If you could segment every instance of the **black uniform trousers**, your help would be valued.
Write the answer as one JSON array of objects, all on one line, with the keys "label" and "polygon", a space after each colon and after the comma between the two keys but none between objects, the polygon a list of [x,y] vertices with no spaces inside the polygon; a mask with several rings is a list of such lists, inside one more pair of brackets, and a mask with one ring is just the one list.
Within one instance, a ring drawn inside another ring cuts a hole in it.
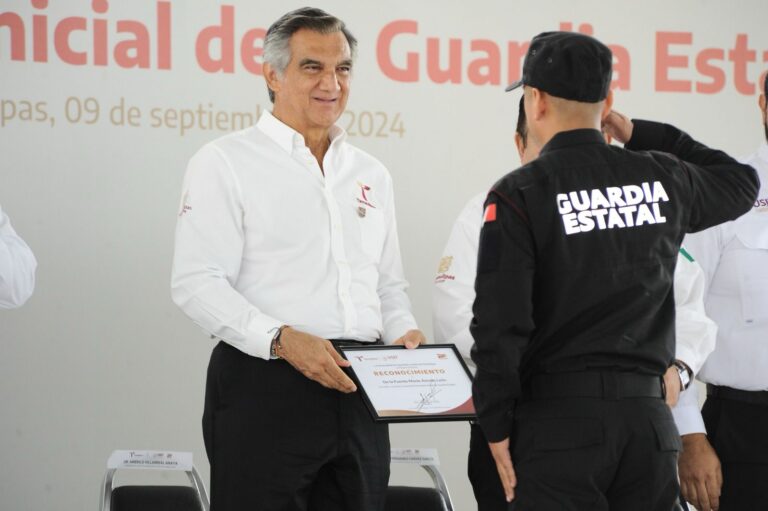
[{"label": "black uniform trousers", "polygon": [[[675,505],[679,491],[676,465],[681,442],[669,408],[663,400],[660,378],[633,374],[591,373],[570,373],[535,380],[529,397],[518,402],[514,412],[514,425],[510,433],[512,459],[517,479],[514,502],[506,509],[519,511],[540,510],[579,511],[671,511]],[[479,507],[480,511],[502,508],[495,506]]]},{"label": "black uniform trousers", "polygon": [[208,368],[203,425],[204,440],[211,467],[211,511],[265,510],[270,511],[327,510],[370,511],[383,509],[389,476],[390,449],[387,425],[374,423],[359,393],[347,394],[326,388],[304,376],[283,360],[267,361],[248,355],[221,341],[213,351]]},{"label": "black uniform trousers", "polygon": [[720,499],[720,511],[768,509],[768,392],[749,392],[726,388],[709,386],[707,399],[702,410],[708,437],[720,460],[723,474],[723,483]]},{"label": "black uniform trousers", "polygon": [[468,475],[479,510],[486,511],[503,511],[508,509],[498,472],[486,438],[479,425],[475,423],[470,423],[470,443],[468,459]]}]

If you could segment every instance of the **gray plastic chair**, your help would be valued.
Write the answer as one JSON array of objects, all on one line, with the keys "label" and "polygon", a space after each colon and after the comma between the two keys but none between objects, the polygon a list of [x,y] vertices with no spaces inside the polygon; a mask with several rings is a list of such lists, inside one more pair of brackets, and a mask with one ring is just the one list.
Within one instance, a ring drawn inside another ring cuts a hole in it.
[{"label": "gray plastic chair", "polygon": [[[204,484],[196,468],[191,463],[191,453],[175,453],[155,451],[113,451],[104,477],[100,511],[209,511],[209,501]],[[124,469],[128,470],[143,469],[148,471],[161,470],[181,471],[185,473],[192,485],[187,486],[181,485],[125,485],[115,487],[114,482],[116,471]],[[188,455],[189,464],[180,468],[169,466],[154,466],[148,462],[138,462],[133,466],[127,465],[117,466],[111,461],[120,457],[118,453],[137,453],[157,455]]]},{"label": "gray plastic chair", "polygon": [[392,486],[388,488],[385,507],[385,511],[454,511],[451,497],[444,479],[438,467],[437,453],[435,449],[398,449],[394,448],[391,450],[392,456],[392,464],[414,464],[419,466],[428,473],[433,483],[433,487]]}]

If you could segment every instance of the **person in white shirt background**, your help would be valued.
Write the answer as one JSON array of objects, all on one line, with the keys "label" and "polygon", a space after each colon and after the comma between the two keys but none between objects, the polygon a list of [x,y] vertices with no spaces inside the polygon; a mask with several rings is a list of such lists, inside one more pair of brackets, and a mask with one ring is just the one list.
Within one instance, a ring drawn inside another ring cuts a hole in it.
[{"label": "person in white shirt background", "polygon": [[685,243],[695,254],[706,275],[705,304],[707,313],[718,325],[716,346],[697,377],[707,385],[707,399],[700,414],[696,395],[686,399],[692,404],[679,412],[689,425],[683,433],[683,449],[678,463],[683,496],[700,511],[768,508],[768,106],[768,81],[764,79],[758,102],[766,140],[755,153],[743,161],[757,169],[761,182],[760,192],[752,210],[738,219],[686,237]]},{"label": "person in white shirt background", "polygon": [[[472,198],[465,206],[455,222],[439,264],[433,287],[433,322],[435,341],[439,343],[455,343],[470,368],[475,368],[469,354],[474,340],[469,330],[475,293],[474,288],[479,240],[486,193],[480,193]],[[674,278],[674,292],[676,308],[676,331],[677,343],[676,360],[682,362],[681,367],[673,366],[666,372],[667,401],[670,406],[676,406],[681,388],[690,385],[692,374],[699,370],[707,356],[714,349],[716,326],[704,313],[704,275],[700,267],[686,250],[682,249],[679,255]],[[495,465],[482,432],[476,424],[471,424],[468,472],[475,496],[482,509],[502,509],[505,504],[503,489],[499,483]],[[521,97],[515,136],[515,143],[523,165],[538,156],[539,150],[528,138],[524,111]]]},{"label": "person in white shirt background", "polygon": [[0,208],[0,309],[11,309],[19,307],[25,303],[33,293],[35,282],[35,274],[37,262],[30,248],[14,229],[7,214]]},{"label": "person in white shirt background", "polygon": [[318,9],[306,8],[287,13],[270,27],[264,42],[264,74],[274,109],[263,114],[255,127],[223,137],[205,146],[189,161],[177,227],[172,280],[172,298],[194,322],[221,341],[211,354],[202,429],[211,466],[211,497],[215,509],[326,509],[367,510],[382,509],[389,475],[389,441],[387,425],[373,422],[352,380],[340,369],[349,365],[337,352],[334,345],[393,343],[413,348],[425,341],[415,322],[406,290],[396,227],[392,181],[387,170],[378,160],[347,143],[345,132],[334,124],[343,113],[349,92],[356,41],[342,21]]}]

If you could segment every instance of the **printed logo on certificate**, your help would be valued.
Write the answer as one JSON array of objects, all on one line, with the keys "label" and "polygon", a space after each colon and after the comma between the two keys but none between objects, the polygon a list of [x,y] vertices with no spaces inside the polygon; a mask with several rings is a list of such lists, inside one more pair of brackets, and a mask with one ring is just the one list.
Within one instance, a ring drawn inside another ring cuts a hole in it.
[{"label": "printed logo on certificate", "polygon": [[461,420],[468,420],[476,417],[472,397],[472,377],[454,344],[438,345],[422,345],[415,349],[406,349],[402,346],[339,346],[341,353],[351,364],[352,374],[375,421],[397,422]]}]

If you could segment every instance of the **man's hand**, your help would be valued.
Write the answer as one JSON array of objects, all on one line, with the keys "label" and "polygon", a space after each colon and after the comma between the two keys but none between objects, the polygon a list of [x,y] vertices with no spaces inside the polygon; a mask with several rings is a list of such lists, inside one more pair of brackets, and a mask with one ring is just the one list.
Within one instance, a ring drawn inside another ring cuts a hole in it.
[{"label": "man's hand", "polygon": [[606,134],[624,144],[628,142],[631,138],[634,126],[631,120],[622,114],[612,109],[607,116],[602,121],[602,126],[603,130]]},{"label": "man's hand", "polygon": [[683,450],[680,454],[678,464],[681,489],[683,497],[700,511],[717,511],[719,507],[719,500],[722,484],[722,475],[720,462],[714,450],[703,433],[682,435]]},{"label": "man's hand", "polygon": [[667,369],[664,375],[665,395],[665,401],[670,408],[675,407],[678,401],[682,387],[679,371],[676,366],[673,365]]},{"label": "man's hand", "polygon": [[489,442],[489,448],[496,464],[497,470],[499,474],[506,498],[507,502],[511,502],[514,498],[514,489],[516,485],[516,478],[509,448],[509,437],[499,442]]},{"label": "man's hand", "polygon": [[287,327],[282,332],[280,339],[280,348],[277,354],[288,362],[305,376],[328,388],[334,389],[346,393],[350,393],[358,390],[353,382],[339,367],[348,367],[352,365],[338,353],[330,341]]},{"label": "man's hand", "polygon": [[421,344],[425,344],[426,340],[423,334],[420,330],[414,329],[408,331],[401,337],[395,340],[393,344],[398,345],[405,345],[406,348],[411,349],[418,347]]}]

